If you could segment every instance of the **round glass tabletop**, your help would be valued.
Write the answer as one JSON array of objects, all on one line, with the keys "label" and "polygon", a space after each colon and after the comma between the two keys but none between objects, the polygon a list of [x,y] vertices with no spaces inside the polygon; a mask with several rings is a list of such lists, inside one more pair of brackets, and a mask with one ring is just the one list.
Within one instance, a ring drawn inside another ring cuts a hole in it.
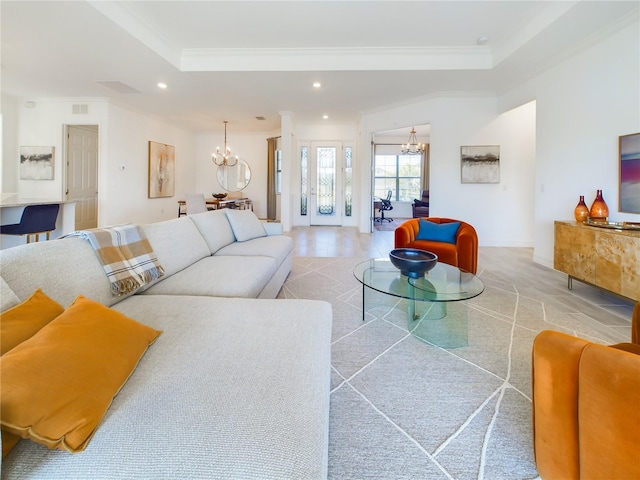
[{"label": "round glass tabletop", "polygon": [[484,289],[484,285],[480,279],[471,273],[463,271],[456,267],[440,262],[430,271],[420,278],[410,278],[401,274],[399,270],[387,259],[379,258],[364,261],[355,266],[353,273],[357,280],[365,286],[380,292],[402,298],[434,302],[446,302],[466,300],[480,295]]}]

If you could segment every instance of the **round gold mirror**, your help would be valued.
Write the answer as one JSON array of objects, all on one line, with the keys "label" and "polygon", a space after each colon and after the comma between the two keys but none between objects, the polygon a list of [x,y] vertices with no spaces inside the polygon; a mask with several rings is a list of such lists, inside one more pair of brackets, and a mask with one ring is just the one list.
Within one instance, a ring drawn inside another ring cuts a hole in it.
[{"label": "round gold mirror", "polygon": [[217,170],[217,178],[218,182],[222,188],[228,191],[233,192],[241,191],[249,184],[251,177],[251,171],[249,165],[242,159],[238,158],[236,163],[232,166],[226,165],[219,166]]}]

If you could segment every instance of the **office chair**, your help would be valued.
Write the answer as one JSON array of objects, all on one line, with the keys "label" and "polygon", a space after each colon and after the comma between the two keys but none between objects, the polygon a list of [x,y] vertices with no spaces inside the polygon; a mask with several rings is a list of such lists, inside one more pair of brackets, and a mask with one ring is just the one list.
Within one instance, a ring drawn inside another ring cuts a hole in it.
[{"label": "office chair", "polygon": [[29,205],[24,208],[19,224],[0,225],[0,234],[13,235],[27,235],[27,243],[31,242],[31,235],[35,235],[35,241],[38,242],[40,234],[46,233],[46,240],[50,240],[50,233],[56,229],[56,222],[60,205],[58,204],[48,204],[44,205]]},{"label": "office chair", "polygon": [[376,217],[374,220],[378,222],[382,222],[387,221],[391,222],[394,220],[391,218],[385,217],[384,211],[389,211],[393,209],[391,202],[392,190],[389,190],[386,198],[379,197],[380,202],[380,206],[379,211],[381,215],[380,217]]}]

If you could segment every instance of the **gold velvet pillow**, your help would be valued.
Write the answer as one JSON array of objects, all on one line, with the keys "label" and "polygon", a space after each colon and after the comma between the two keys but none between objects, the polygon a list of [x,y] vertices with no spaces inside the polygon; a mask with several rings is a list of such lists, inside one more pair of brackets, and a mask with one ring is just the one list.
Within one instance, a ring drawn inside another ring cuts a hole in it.
[{"label": "gold velvet pillow", "polygon": [[3,429],[49,447],[75,452],[84,450],[116,395],[132,373],[147,349],[161,333],[137,322],[99,303],[78,296],[68,309],[34,335],[0,358],[0,373],[2,380],[2,394],[0,402],[1,425]]},{"label": "gold velvet pillow", "polygon": [[56,302],[44,294],[41,289],[37,289],[28,299],[21,303],[0,314],[0,356],[4,354],[27,339],[31,337],[43,327],[55,318],[64,312],[64,308]]}]

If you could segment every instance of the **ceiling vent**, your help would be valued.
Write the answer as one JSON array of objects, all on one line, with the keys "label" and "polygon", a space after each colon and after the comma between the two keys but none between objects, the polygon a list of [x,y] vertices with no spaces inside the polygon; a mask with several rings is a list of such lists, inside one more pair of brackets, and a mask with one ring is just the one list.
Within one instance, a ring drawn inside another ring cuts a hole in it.
[{"label": "ceiling vent", "polygon": [[88,104],[73,104],[72,107],[72,114],[77,115],[84,115],[88,114]]},{"label": "ceiling vent", "polygon": [[117,81],[98,81],[97,83],[105,87],[115,91],[119,93],[126,94],[140,94],[141,92],[132,87],[129,86],[121,82]]},{"label": "ceiling vent", "polygon": [[256,118],[255,116],[256,120],[263,121],[267,119],[263,116],[256,116]]}]

